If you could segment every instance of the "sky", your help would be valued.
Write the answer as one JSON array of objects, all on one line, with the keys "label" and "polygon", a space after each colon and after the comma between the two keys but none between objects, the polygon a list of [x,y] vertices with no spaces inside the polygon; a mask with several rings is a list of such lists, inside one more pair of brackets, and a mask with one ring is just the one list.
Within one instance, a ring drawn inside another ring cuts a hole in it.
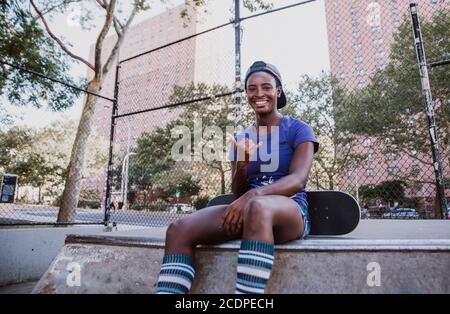
[{"label": "sky", "polygon": [[[275,64],[281,72],[285,86],[292,90],[301,74],[318,75],[322,70],[329,71],[329,59],[326,29],[324,0],[314,2],[244,21],[242,24],[243,28],[242,45],[242,63],[243,75],[250,64],[257,59]],[[88,31],[82,29],[78,20],[79,12],[75,9],[65,15],[55,16],[50,22],[50,27],[58,37],[63,38],[71,43],[71,50],[76,54],[88,60],[90,47],[95,41],[104,18],[100,15],[93,16],[92,29]],[[52,113],[44,109],[7,107],[9,113],[23,118],[16,121],[15,125],[24,125],[38,127],[43,127],[56,120],[64,118],[79,119],[82,106],[82,99],[79,99],[73,107],[63,112]],[[203,14],[198,29],[199,31],[228,22],[232,16],[230,9],[233,5],[233,0],[209,0],[208,12]],[[152,9],[137,16],[132,24],[136,24],[184,2],[183,0],[169,0],[163,5],[160,1],[154,0],[152,4]],[[75,77],[86,76],[87,68],[83,63],[72,65],[71,74]],[[300,2],[299,0],[274,0],[275,8]],[[253,14],[243,9],[240,16],[246,16]],[[99,12],[97,9],[91,12]]]}]

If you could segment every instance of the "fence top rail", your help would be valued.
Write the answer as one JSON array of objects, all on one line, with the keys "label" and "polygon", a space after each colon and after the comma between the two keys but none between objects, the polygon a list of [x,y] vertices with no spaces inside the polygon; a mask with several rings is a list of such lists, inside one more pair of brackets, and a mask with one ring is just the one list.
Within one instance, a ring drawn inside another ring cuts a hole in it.
[{"label": "fence top rail", "polygon": [[130,112],[122,114],[114,115],[113,118],[115,119],[144,113],[163,109],[176,107],[186,105],[197,102],[209,100],[213,99],[218,98],[234,95],[238,91],[231,91],[233,92],[224,93],[212,96],[209,96],[195,99],[176,103],[161,106],[153,108],[150,108],[142,110]]},{"label": "fence top rail", "polygon": [[[131,57],[125,59],[120,61],[119,64],[121,64],[137,58],[147,54],[149,54],[168,47],[190,39],[200,35],[202,35],[210,32],[227,26],[235,23],[237,21],[234,19],[229,22],[219,25],[201,32],[191,35],[182,38],[159,47],[146,51]],[[291,8],[296,6],[303,5],[309,3],[319,1],[317,0],[308,0],[282,7],[256,14],[240,18],[240,21],[242,21],[253,18],[272,13]]]},{"label": "fence top rail", "polygon": [[274,9],[248,16],[244,17],[243,17],[239,20],[242,21],[253,18],[261,16],[288,9],[298,6],[303,5],[314,2],[319,1],[317,0],[306,0],[308,1],[304,1],[300,2]]},{"label": "fence top rail", "polygon": [[230,25],[234,23],[234,21],[232,21],[227,23],[219,25],[201,32],[190,35],[177,40],[166,44],[162,46],[146,51],[131,57],[125,59],[120,61],[119,64],[121,64],[137,58],[147,54],[153,53],[154,52],[168,47],[190,39],[195,37],[224,27]]},{"label": "fence top rail", "polygon": [[0,63],[11,67],[21,71],[24,72],[49,80],[53,82],[61,84],[65,86],[73,89],[82,92],[107,100],[111,102],[115,102],[115,100],[93,92],[87,90],[59,80],[54,78],[49,77],[41,73],[35,72],[37,71],[30,70],[15,64],[13,64],[3,60],[0,60]]}]

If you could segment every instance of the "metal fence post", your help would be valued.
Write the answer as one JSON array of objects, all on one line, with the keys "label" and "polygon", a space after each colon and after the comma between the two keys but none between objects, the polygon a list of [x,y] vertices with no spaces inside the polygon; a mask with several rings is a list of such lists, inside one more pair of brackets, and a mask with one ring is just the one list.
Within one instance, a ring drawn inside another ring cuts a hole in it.
[{"label": "metal fence post", "polygon": [[109,221],[110,215],[110,210],[113,203],[111,197],[111,189],[113,170],[113,148],[115,128],[116,120],[116,116],[118,113],[118,88],[119,86],[118,79],[120,68],[120,63],[118,62],[116,66],[115,78],[114,93],[114,98],[111,119],[110,139],[109,152],[108,165],[105,198],[105,203],[104,224],[107,225]]},{"label": "metal fence post", "polygon": [[425,54],[421,31],[420,24],[418,18],[417,7],[417,3],[411,3],[410,8],[415,44],[415,48],[417,57],[422,91],[421,90],[423,103],[426,111],[431,144],[433,161],[436,183],[436,190],[440,208],[441,219],[447,219],[447,206],[443,177],[442,165],[437,135],[434,111],[434,106],[431,91]]},{"label": "metal fence post", "polygon": [[241,32],[240,21],[240,0],[235,0],[235,17],[234,21],[235,33],[235,92],[236,90],[235,98],[235,111],[236,115],[235,120],[235,124],[236,132],[239,133],[242,131],[242,93],[241,70]]}]

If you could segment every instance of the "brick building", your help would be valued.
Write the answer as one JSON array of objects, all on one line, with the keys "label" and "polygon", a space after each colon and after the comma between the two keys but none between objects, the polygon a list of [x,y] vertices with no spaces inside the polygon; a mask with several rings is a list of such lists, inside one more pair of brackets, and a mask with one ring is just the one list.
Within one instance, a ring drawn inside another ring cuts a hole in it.
[{"label": "brick building", "polygon": [[[389,62],[390,47],[393,42],[393,35],[404,19],[409,17],[409,0],[364,1],[356,0],[325,0],[325,6],[331,71],[349,91],[366,86],[370,81],[372,75],[379,69],[384,69]],[[423,199],[419,206],[421,210],[431,211],[434,205],[435,186],[434,181],[434,170],[430,161],[425,163],[419,161],[430,158],[414,151],[402,153],[395,153],[389,152],[390,139],[383,139],[372,137],[359,136],[352,146],[353,152],[367,156],[364,162],[351,169],[344,169],[340,183],[340,189],[351,191],[353,195],[357,195],[357,189],[364,185],[376,185],[382,182],[396,180],[407,177],[414,183],[416,177],[418,182],[409,185],[405,192],[406,197],[418,197]],[[436,11],[440,9],[450,10],[450,2],[441,0],[417,0],[420,20],[431,18]],[[449,166],[444,164],[444,174],[450,175]],[[380,206],[378,202],[372,206]],[[395,204],[384,204],[390,206]]]}]

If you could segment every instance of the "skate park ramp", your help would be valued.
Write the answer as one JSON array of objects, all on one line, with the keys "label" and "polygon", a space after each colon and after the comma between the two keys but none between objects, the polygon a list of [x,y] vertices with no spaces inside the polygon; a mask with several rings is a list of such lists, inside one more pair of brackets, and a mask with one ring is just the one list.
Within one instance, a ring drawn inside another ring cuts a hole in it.
[{"label": "skate park ramp", "polygon": [[[276,246],[276,253],[274,267],[266,291],[268,293],[372,293],[395,294],[450,293],[450,221],[427,220],[417,221],[389,220],[363,220],[355,231],[345,236],[325,237],[312,236],[307,239]],[[155,292],[160,267],[164,252],[164,242],[165,228],[140,230],[116,231],[91,235],[79,235],[75,234],[67,236],[64,246],[35,287],[32,293],[41,294],[80,293],[109,293],[118,294],[131,293],[150,294]],[[240,242],[235,241],[213,246],[199,246],[196,250],[196,276],[190,293],[206,294],[211,293],[234,293],[236,274],[237,258]]]}]

